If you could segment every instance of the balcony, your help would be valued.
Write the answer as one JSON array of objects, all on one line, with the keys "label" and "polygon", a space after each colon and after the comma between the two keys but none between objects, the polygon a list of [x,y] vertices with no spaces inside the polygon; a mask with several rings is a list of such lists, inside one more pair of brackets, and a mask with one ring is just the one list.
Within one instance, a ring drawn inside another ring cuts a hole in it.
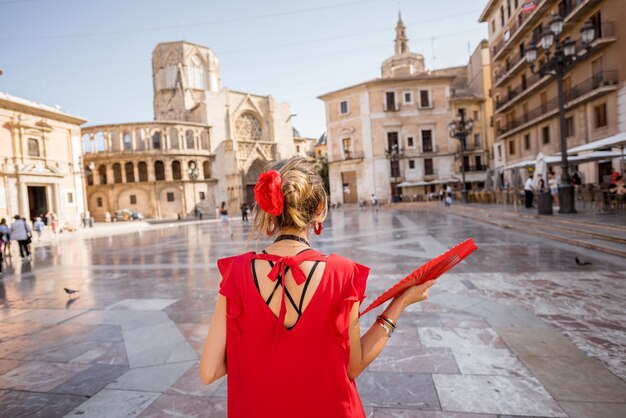
[{"label": "balcony", "polygon": [[503,39],[497,43],[492,48],[492,62],[496,61],[501,57],[504,52],[508,52],[513,45],[519,40],[527,28],[540,20],[540,19],[545,16],[546,7],[555,3],[551,0],[538,0],[536,9],[529,14],[519,13],[517,20],[513,20],[513,22],[503,34],[509,33],[508,39]]},{"label": "balcony", "polygon": [[526,60],[525,56],[518,54],[513,60],[506,63],[503,69],[494,73],[494,87],[496,87],[503,81],[512,75],[517,72],[517,70],[523,67]]},{"label": "balcony", "polygon": [[[565,92],[565,108],[567,108],[588,100],[610,91],[616,90],[618,82],[618,72],[614,70],[601,72],[596,74],[592,77],[577,85],[572,87]],[[497,132],[498,139],[507,137],[520,130],[537,123],[552,116],[558,112],[558,99],[556,97],[531,110],[527,113],[498,127]]]},{"label": "balcony", "polygon": [[[519,84],[499,100],[495,101],[496,112],[500,113],[506,110],[514,103],[521,99],[537,88],[544,85],[552,79],[548,76],[542,77],[536,73],[527,78],[526,85]],[[616,40],[614,26],[614,22],[602,22],[596,29],[596,38],[592,44],[592,51],[595,52],[601,48]],[[580,38],[577,42],[577,49],[579,51],[579,60],[585,56],[584,47]]]},{"label": "balcony", "polygon": [[364,157],[364,152],[362,151],[357,151],[345,150],[343,151],[344,157],[342,160],[343,161],[356,160],[365,158]]},{"label": "balcony", "polygon": [[[476,165],[466,165],[464,166],[464,170],[466,173],[471,172],[482,172],[487,170],[488,166],[484,164],[480,164]],[[459,165],[459,171],[457,172],[461,172],[462,168],[462,165]]]},{"label": "balcony", "polygon": [[564,20],[564,29],[566,30],[581,20],[591,8],[595,6],[601,2],[601,0],[570,0],[562,3],[559,8],[559,14]]}]

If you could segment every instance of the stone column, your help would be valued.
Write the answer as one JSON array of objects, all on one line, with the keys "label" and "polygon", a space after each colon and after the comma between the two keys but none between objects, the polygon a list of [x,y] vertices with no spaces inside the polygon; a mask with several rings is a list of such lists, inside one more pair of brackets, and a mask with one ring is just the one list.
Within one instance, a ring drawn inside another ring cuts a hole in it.
[{"label": "stone column", "polygon": [[148,181],[152,182],[156,181],[155,175],[154,162],[153,160],[149,159],[150,160],[146,161],[147,167]]},{"label": "stone column", "polygon": [[[29,206],[27,186],[22,179],[18,177],[17,187],[19,195],[18,202],[18,214],[23,217],[27,217]],[[9,215],[15,215],[14,213]]]},{"label": "stone column", "polygon": [[114,184],[114,178],[113,173],[112,164],[107,164],[106,167],[107,179],[107,184]]}]

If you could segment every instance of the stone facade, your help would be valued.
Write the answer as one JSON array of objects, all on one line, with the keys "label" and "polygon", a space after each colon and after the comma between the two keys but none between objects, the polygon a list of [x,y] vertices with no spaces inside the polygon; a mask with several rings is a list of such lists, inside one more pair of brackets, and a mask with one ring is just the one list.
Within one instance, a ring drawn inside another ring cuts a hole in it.
[{"label": "stone facade", "polygon": [[[242,202],[252,203],[254,184],[263,167],[270,162],[296,154],[290,106],[273,98],[229,89],[222,86],[218,57],[208,48],[187,42],[158,43],[153,53],[153,77],[155,122],[135,124],[121,124],[90,127],[87,132],[95,148],[86,151],[86,159],[97,165],[104,164],[106,170],[113,171],[113,164],[132,163],[134,168],[144,161],[148,169],[148,184],[130,186],[124,182],[109,182],[107,192],[98,184],[88,185],[89,203],[100,216],[107,211],[129,208],[130,195],[143,196],[146,203],[135,205],[149,217],[167,218],[192,215],[195,208],[205,215],[214,215],[216,205],[227,201],[229,213],[237,212]],[[165,166],[165,180],[160,180],[149,173],[158,160]],[[192,160],[202,172],[196,181],[191,181],[185,172]],[[115,139],[112,143],[104,133],[106,148],[99,151],[96,133],[114,132]],[[159,132],[160,149],[154,149],[154,132]],[[173,176],[173,166],[182,166],[180,178]],[[102,197],[102,207],[97,209],[97,197]],[[137,142],[137,129],[142,132],[142,140]],[[124,142],[125,132],[132,147]],[[203,170],[204,165],[208,166],[208,177]],[[187,141],[192,141],[195,146],[189,147]],[[144,149],[131,148],[139,146]]]},{"label": "stone facade", "polygon": [[[468,70],[465,66],[433,70],[425,70],[423,56],[409,51],[404,25],[400,17],[396,28],[395,55],[385,61],[380,69],[383,77],[322,95],[318,97],[325,102],[327,123],[327,151],[332,202],[355,203],[362,199],[368,200],[373,193],[383,201],[404,195],[404,199],[433,191],[446,183],[460,182],[460,142],[448,136],[448,125],[455,117],[458,108],[465,107],[469,117],[476,117],[481,121],[475,125],[475,133],[481,136],[477,145],[472,145],[466,167],[476,171],[475,175],[467,177],[468,187],[480,187],[485,178],[485,169],[489,159],[483,130],[488,128],[485,118],[484,83],[473,83],[472,88],[483,90],[476,93],[468,89]],[[482,46],[476,54],[478,62],[489,58]],[[476,65],[472,76],[482,80],[482,65]]]},{"label": "stone facade", "polygon": [[30,220],[38,216],[51,212],[56,214],[62,226],[69,223],[75,227],[81,224],[81,217],[85,212],[85,202],[83,181],[81,169],[80,125],[87,121],[55,108],[0,92],[0,218],[9,218],[17,214]]},{"label": "stone facade", "polygon": [[[567,144],[570,148],[626,131],[626,54],[626,28],[619,24],[619,17],[626,15],[626,3],[622,0],[568,0],[559,2],[544,0],[537,0],[535,10],[526,13],[521,9],[522,1],[490,0],[479,21],[488,23],[493,75],[493,94],[495,105],[495,122],[497,135],[495,145],[495,166],[503,167],[534,159],[540,154],[555,155],[561,151],[558,111],[557,84],[553,77],[534,74],[525,58],[526,47],[532,42],[537,44],[543,30],[549,26],[553,14],[561,14],[564,25],[561,39],[569,38],[577,42],[577,48],[582,47],[580,31],[585,22],[591,21],[597,30],[591,54],[581,57],[576,65],[564,77]],[[598,182],[610,166],[619,167],[618,160],[581,164],[578,168],[582,173],[585,184]],[[544,51],[539,46],[537,63],[545,59]],[[561,167],[555,164],[554,171],[559,174]]]}]

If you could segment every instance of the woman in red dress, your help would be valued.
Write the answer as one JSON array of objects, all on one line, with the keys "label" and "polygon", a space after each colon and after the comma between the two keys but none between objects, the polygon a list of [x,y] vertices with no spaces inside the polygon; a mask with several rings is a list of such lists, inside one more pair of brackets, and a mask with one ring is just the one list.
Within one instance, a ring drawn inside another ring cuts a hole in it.
[{"label": "woman in red dress", "polygon": [[311,228],[319,236],[327,211],[327,198],[321,178],[306,160],[295,157],[275,163],[261,175],[255,189],[256,210],[254,228],[257,238],[262,236],[275,237],[275,242],[259,253],[251,252],[219,260],[218,265],[222,278],[216,306],[200,362],[200,378],[207,385],[228,373],[228,416],[237,418],[264,417],[322,417],[365,417],[354,380],[381,352],[394,330],[401,312],[410,304],[426,299],[432,282],[410,288],[394,299],[362,337],[359,322],[359,306],[364,297],[369,268],[334,254],[324,255],[310,247],[308,237]]}]

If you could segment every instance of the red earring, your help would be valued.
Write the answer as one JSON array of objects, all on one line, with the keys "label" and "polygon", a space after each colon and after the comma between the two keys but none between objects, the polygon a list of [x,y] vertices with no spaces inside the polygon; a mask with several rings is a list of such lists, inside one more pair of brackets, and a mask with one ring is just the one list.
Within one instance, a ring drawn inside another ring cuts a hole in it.
[{"label": "red earring", "polygon": [[318,222],[314,224],[314,233],[319,236],[321,234],[323,227],[322,223],[320,222]]}]

